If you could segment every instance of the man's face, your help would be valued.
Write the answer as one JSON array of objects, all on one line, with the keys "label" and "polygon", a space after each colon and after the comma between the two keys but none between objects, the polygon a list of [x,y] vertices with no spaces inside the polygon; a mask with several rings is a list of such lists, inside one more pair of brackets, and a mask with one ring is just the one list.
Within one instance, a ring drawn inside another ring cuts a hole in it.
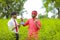
[{"label": "man's face", "polygon": [[16,19],[17,17],[17,15],[12,15],[12,17]]},{"label": "man's face", "polygon": [[23,21],[23,18],[21,18],[21,21]]},{"label": "man's face", "polygon": [[37,16],[34,14],[32,14],[32,18],[35,18]]}]

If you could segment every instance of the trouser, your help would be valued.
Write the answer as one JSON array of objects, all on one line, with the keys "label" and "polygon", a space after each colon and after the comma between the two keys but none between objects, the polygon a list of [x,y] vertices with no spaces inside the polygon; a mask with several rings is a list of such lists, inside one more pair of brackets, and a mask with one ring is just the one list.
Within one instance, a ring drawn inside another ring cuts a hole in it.
[{"label": "trouser", "polygon": [[26,40],[38,40],[38,32],[33,32],[32,34],[28,34],[28,39]]},{"label": "trouser", "polygon": [[17,33],[15,33],[16,37],[16,40],[19,40],[19,34]]}]

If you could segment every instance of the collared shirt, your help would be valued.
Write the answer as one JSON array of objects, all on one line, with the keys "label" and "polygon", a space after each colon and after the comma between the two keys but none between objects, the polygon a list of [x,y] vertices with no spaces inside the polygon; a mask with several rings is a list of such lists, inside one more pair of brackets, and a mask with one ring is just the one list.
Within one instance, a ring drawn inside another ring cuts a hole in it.
[{"label": "collared shirt", "polygon": [[15,27],[15,22],[14,21],[15,19],[17,26],[18,24],[16,20],[16,19],[11,18],[8,22],[8,26],[9,30],[13,31],[11,32],[19,33],[15,31],[17,30],[15,29],[13,30],[11,29]]}]

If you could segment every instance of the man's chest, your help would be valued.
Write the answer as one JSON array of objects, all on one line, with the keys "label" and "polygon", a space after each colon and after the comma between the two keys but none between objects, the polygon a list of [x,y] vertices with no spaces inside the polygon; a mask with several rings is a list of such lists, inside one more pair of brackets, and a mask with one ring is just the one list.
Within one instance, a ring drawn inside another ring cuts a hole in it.
[{"label": "man's chest", "polygon": [[17,25],[17,22],[13,22],[15,21],[13,19],[11,22],[12,27],[13,26]]}]

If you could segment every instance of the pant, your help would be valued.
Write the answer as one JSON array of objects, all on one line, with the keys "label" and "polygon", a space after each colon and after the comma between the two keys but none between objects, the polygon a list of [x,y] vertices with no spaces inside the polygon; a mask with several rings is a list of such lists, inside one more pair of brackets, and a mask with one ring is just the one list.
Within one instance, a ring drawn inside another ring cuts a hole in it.
[{"label": "pant", "polygon": [[16,35],[16,40],[19,40],[19,34],[18,33],[14,34]]},{"label": "pant", "polygon": [[28,39],[26,40],[33,40],[31,39],[38,40],[38,31],[36,32],[31,33],[33,34],[28,34]]}]

